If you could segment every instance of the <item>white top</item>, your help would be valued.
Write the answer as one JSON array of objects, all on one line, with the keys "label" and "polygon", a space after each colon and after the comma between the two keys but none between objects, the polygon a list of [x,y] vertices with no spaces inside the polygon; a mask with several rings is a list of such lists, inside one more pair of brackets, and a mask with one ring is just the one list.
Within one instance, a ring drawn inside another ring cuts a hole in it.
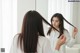
[{"label": "white top", "polygon": [[[39,37],[37,48],[37,53],[58,53],[60,52],[56,50],[53,52],[51,49],[50,42],[49,41],[46,37],[40,36]],[[10,53],[25,53],[19,48],[21,47],[17,47],[17,43],[18,37],[20,35],[16,35],[13,40],[12,47],[11,45]]]},{"label": "white top", "polygon": [[[66,36],[66,40],[65,44],[62,45],[59,52],[61,53],[65,53],[65,52],[66,46],[65,48],[66,44],[68,47],[72,47],[75,43],[75,39],[71,38],[69,32],[66,30],[64,30],[64,35]],[[56,49],[52,49],[55,48],[56,43],[58,39],[58,37],[60,33],[56,31],[52,30],[51,34],[48,36],[48,38],[50,41],[52,50],[54,51]]]}]

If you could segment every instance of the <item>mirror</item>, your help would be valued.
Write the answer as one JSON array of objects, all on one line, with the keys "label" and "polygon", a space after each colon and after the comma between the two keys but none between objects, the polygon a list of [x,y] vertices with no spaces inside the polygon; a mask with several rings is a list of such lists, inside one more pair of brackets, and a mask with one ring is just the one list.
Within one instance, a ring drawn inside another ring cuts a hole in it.
[{"label": "mirror", "polygon": [[[80,47],[79,48],[80,44],[80,40],[79,42],[80,36],[80,31],[79,33],[80,29],[80,23],[79,25],[80,21],[80,14],[79,16],[80,12],[80,9],[79,11],[80,7],[80,1],[78,0],[36,0],[36,4],[37,2],[36,6],[36,10],[40,12],[49,23],[52,16],[53,15],[56,13],[61,13],[64,17],[64,18],[70,22],[71,23],[78,28],[78,33],[76,35],[76,44],[71,48],[67,47],[66,52],[67,53],[79,53],[80,49],[79,51]],[[64,21],[64,27],[69,31],[70,35],[71,36],[72,36],[72,32],[74,28]],[[45,33],[46,34],[47,30],[46,26],[48,26],[44,24],[44,28],[45,30],[44,29]],[[63,51],[62,53],[64,53]],[[48,35],[46,35],[46,36],[47,36]]]}]

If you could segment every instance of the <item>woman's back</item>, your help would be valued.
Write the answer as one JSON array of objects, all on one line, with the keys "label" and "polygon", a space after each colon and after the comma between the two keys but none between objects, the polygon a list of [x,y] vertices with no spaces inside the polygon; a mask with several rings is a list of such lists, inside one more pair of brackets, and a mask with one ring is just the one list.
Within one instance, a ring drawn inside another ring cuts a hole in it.
[{"label": "woman's back", "polygon": [[[43,36],[39,36],[38,39],[39,37],[37,47],[37,53],[53,53],[53,52],[50,47],[50,43],[48,39],[47,38]],[[12,42],[10,53],[24,53],[22,49],[21,51],[20,44],[17,45],[18,37],[20,35],[16,35],[13,40],[13,44]],[[18,48],[18,46],[19,46],[19,47]]]}]

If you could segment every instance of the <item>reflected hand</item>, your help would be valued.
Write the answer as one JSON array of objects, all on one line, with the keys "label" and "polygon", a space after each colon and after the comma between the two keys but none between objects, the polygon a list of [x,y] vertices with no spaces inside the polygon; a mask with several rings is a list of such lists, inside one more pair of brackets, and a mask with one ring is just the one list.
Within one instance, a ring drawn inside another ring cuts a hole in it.
[{"label": "reflected hand", "polygon": [[56,47],[55,49],[59,50],[61,45],[63,45],[66,41],[66,37],[63,35],[65,34],[61,35],[57,42]]},{"label": "reflected hand", "polygon": [[76,35],[78,31],[79,30],[75,27],[72,33],[73,38],[75,38]]},{"label": "reflected hand", "polygon": [[60,45],[63,45],[65,43],[66,39],[67,38],[63,35],[65,34],[61,35],[61,36],[58,41],[59,46]]}]

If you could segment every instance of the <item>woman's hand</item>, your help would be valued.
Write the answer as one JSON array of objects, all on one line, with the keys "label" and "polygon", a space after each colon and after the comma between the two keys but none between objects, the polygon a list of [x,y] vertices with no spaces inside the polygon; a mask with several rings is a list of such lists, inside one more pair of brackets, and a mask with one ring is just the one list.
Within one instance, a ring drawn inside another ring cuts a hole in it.
[{"label": "woman's hand", "polygon": [[59,50],[61,45],[63,45],[66,41],[66,37],[63,35],[61,35],[57,42],[56,47],[56,48],[54,49]]},{"label": "woman's hand", "polygon": [[78,31],[79,30],[75,27],[72,33],[72,36],[74,39],[76,35]]}]

